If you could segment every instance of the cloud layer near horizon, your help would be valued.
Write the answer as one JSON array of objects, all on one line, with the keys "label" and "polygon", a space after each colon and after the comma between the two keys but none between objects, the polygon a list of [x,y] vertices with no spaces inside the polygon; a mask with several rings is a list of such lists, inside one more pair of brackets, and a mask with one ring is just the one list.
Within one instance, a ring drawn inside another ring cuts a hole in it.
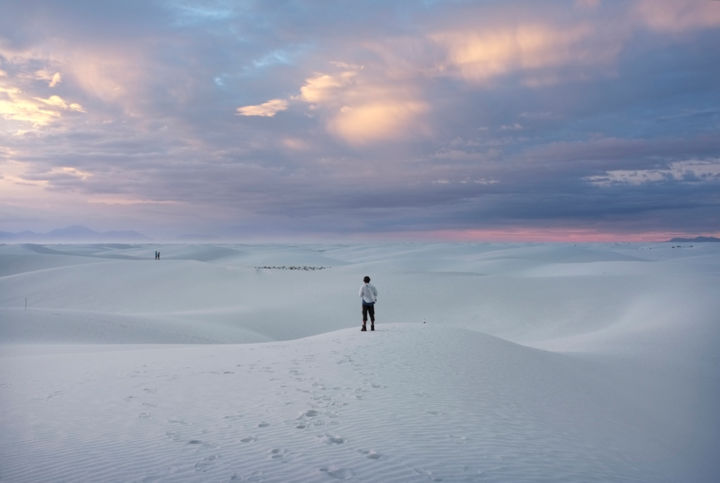
[{"label": "cloud layer near horizon", "polygon": [[100,229],[136,229],[157,237],[196,232],[220,237],[361,235],[462,238],[500,237],[562,239],[563,232],[582,238],[662,236],[675,233],[720,233],[720,51],[720,2],[703,0],[569,1],[544,4],[528,1],[328,2],[132,1],[114,4],[80,1],[62,3],[32,0],[4,5],[0,33],[0,230],[45,229],[78,222]]}]

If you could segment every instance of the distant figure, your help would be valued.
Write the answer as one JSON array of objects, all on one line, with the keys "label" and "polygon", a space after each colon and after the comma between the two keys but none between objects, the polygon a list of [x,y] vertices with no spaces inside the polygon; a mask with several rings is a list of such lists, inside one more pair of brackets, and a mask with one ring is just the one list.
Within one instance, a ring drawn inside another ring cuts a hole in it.
[{"label": "distant figure", "polygon": [[377,300],[377,290],[370,282],[371,280],[369,276],[365,276],[363,280],[364,282],[359,291],[359,295],[362,301],[362,310],[363,322],[361,331],[367,331],[366,324],[369,315],[371,322],[371,331],[375,330],[374,326],[375,318],[374,305]]}]

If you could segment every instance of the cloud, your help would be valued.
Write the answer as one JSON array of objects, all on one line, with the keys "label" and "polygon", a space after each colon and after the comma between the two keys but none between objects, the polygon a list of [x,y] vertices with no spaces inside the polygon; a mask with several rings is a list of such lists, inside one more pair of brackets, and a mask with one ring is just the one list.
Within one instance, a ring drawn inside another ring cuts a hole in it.
[{"label": "cloud", "polygon": [[698,161],[694,160],[674,162],[667,168],[632,170],[609,170],[605,174],[586,177],[585,179],[595,185],[603,187],[626,184],[635,185],[673,181],[694,183],[705,182],[720,182],[720,159],[708,161]]},{"label": "cloud", "polygon": [[54,87],[58,85],[62,80],[62,75],[58,72],[52,73],[46,70],[42,69],[35,72],[35,78],[41,80],[48,81],[48,87]]},{"label": "cloud", "polygon": [[120,105],[129,113],[133,113],[137,111],[136,104],[139,96],[138,87],[142,85],[145,80],[144,76],[148,71],[144,65],[144,57],[139,55],[134,56],[129,45],[128,50],[115,52],[101,49],[76,49],[68,50],[56,61],[65,64],[73,78],[74,83],[78,86],[87,94],[105,103]]},{"label": "cloud", "polygon": [[61,82],[62,78],[60,73],[56,72],[52,77],[49,84],[49,87],[54,87],[58,85]]},{"label": "cloud", "polygon": [[[17,87],[6,87],[0,84],[0,114],[4,119],[18,122],[22,124],[28,124],[36,129],[46,126],[60,119],[64,111],[86,112],[79,103],[69,103],[60,97],[55,95],[48,98],[30,97]],[[17,129],[18,134],[26,131],[27,125]]]},{"label": "cloud", "polygon": [[80,104],[76,103],[69,103],[67,102],[59,96],[53,95],[46,99],[40,98],[34,98],[38,101],[47,105],[63,110],[70,110],[78,112],[85,112],[84,108]]},{"label": "cloud", "polygon": [[48,174],[50,178],[51,177],[58,175],[68,176],[80,179],[81,180],[86,180],[92,176],[92,173],[78,169],[78,168],[66,166],[52,168]]},{"label": "cloud", "polygon": [[385,99],[345,106],[329,121],[328,129],[351,144],[365,144],[377,141],[394,140],[424,133],[418,131],[419,127],[415,119],[429,110],[427,104],[421,101]]},{"label": "cloud", "polygon": [[60,113],[56,110],[46,108],[44,104],[26,96],[23,93],[19,88],[0,86],[0,114],[4,119],[24,123],[28,123],[34,127],[41,127],[47,125],[60,117]]},{"label": "cloud", "polygon": [[7,194],[17,195],[29,187],[33,189],[39,187],[47,187],[48,183],[47,179],[35,179],[27,174],[30,168],[27,163],[23,163],[16,161],[10,159],[0,163],[2,167],[2,175],[0,178],[0,185],[4,189],[0,190],[7,196]]},{"label": "cloud", "polygon": [[373,77],[360,66],[335,61],[331,64],[342,70],[334,73],[317,73],[307,78],[299,89],[299,95],[286,99],[274,99],[261,104],[237,108],[237,113],[246,116],[260,116],[271,117],[280,111],[288,109],[290,100],[302,104],[314,111],[318,111],[320,116],[326,119],[326,130],[353,146],[382,141],[400,140],[411,135],[427,134],[427,127],[418,121],[429,109],[428,103],[421,98],[413,96],[406,86],[396,87],[386,79]]},{"label": "cloud", "polygon": [[288,101],[284,99],[273,99],[258,105],[252,105],[240,107],[236,109],[237,114],[245,116],[274,117],[277,113],[288,109]]},{"label": "cloud", "polygon": [[357,75],[360,69],[346,70],[336,74],[317,74],[305,80],[305,84],[300,89],[300,94],[299,98],[303,101],[312,104],[321,103],[331,101],[336,97],[341,88],[348,86]]},{"label": "cloud", "polygon": [[634,10],[639,19],[652,29],[656,31],[677,33],[690,30],[711,28],[720,26],[720,2],[716,0],[638,0]]},{"label": "cloud", "polygon": [[8,171],[1,189],[0,225],[5,213],[54,224],[59,210],[110,223],[122,219],[132,230],[173,224],[181,233],[203,218],[209,231],[231,226],[265,230],[357,232],[505,229],[553,225],[558,230],[641,225],[650,229],[718,224],[716,156],[719,148],[717,101],[719,66],[716,2],[570,0],[566,2],[358,2],[332,6],[326,2],[251,2],[239,6],[224,1],[193,9],[174,2],[67,3],[37,0],[38,9],[14,1],[0,20],[0,118],[8,128],[0,132],[0,159],[22,161],[23,171]]},{"label": "cloud", "polygon": [[[495,79],[516,72],[531,72],[536,70],[569,65],[582,66],[592,66],[613,60],[619,51],[618,42],[598,42],[595,29],[587,24],[566,26],[538,23],[481,30],[447,30],[434,33],[428,36],[445,50],[445,60],[438,65],[438,74],[458,77],[472,83],[486,84]],[[555,84],[562,80],[561,76],[551,75],[546,77],[545,82],[534,81],[535,84]]]},{"label": "cloud", "polygon": [[287,137],[282,140],[282,145],[288,149],[294,151],[306,151],[312,148],[309,142],[303,139],[299,138],[291,137]]},{"label": "cloud", "polygon": [[162,205],[173,206],[182,205],[182,202],[171,200],[162,200],[144,199],[127,197],[98,195],[89,197],[86,201],[90,204],[116,206],[127,206],[140,205],[145,206]]}]

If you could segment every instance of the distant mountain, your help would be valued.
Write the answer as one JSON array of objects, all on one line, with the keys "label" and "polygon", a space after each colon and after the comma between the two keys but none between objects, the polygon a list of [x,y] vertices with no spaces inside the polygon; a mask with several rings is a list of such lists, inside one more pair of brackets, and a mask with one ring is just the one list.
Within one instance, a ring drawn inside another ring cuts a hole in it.
[{"label": "distant mountain", "polygon": [[29,231],[19,232],[21,233],[0,232],[0,242],[108,242],[149,241],[148,237],[135,231],[116,231],[98,232],[86,227],[76,225],[50,231],[46,233],[37,233]]},{"label": "distant mountain", "polygon": [[681,243],[688,243],[693,242],[697,243],[704,242],[720,242],[720,238],[703,236],[699,236],[694,238],[673,238],[668,242]]}]

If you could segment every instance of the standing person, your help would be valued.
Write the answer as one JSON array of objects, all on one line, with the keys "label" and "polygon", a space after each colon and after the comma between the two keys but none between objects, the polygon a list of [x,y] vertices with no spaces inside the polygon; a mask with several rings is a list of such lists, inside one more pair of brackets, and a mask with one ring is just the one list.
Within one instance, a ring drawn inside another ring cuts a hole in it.
[{"label": "standing person", "polygon": [[367,331],[366,324],[369,315],[371,322],[371,331],[375,330],[374,326],[375,318],[374,305],[377,300],[377,290],[370,282],[371,280],[369,276],[365,276],[363,280],[364,282],[359,291],[362,302],[362,307],[363,323],[361,331]]}]

